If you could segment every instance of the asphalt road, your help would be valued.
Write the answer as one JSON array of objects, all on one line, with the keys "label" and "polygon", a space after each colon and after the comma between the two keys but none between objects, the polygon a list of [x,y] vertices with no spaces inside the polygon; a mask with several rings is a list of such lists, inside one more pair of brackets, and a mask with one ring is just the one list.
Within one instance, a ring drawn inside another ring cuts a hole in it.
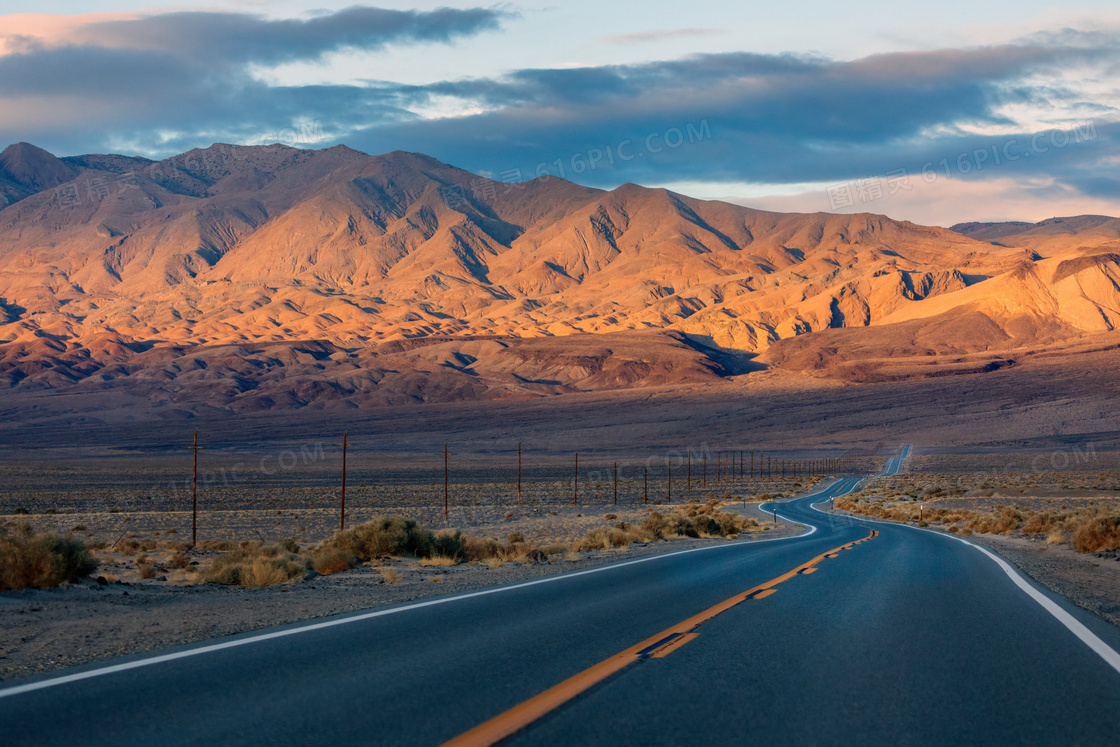
[{"label": "asphalt road", "polygon": [[1116,744],[1120,730],[1120,630],[1028,583],[1026,592],[991,556],[951,537],[901,526],[837,519],[810,506],[856,487],[853,477],[778,508],[779,515],[813,527],[809,535],[789,540],[742,542],[662,555],[479,593],[449,597],[186,647],[155,658],[136,657],[0,689],[0,733],[3,744],[356,744],[435,745],[466,734],[460,743],[479,743],[510,732],[509,744],[1040,744]]}]

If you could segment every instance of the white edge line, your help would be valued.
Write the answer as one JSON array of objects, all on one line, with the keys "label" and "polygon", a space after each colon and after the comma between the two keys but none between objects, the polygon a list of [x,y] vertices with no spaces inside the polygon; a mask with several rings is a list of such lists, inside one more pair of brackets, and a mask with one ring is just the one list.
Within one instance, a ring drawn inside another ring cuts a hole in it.
[{"label": "white edge line", "polygon": [[0,689],[0,698],[8,697],[107,675],[289,636],[343,625],[407,611],[559,581],[647,562],[691,553],[755,545],[767,542],[783,541],[807,537],[816,532],[816,528],[787,518],[792,523],[809,527],[811,531],[791,537],[782,537],[708,546],[651,555],[646,557],[569,573],[563,573],[535,580],[425,601],[387,609],[381,609],[348,617],[304,625],[205,646],[99,668],[7,688]]},{"label": "white edge line", "polygon": [[[1015,585],[1025,592],[1028,596],[1048,612],[1115,670],[1120,674],[1120,654],[1097,636],[1082,623],[1024,579],[1010,564],[986,548],[964,539],[940,532],[893,522],[864,518],[858,520],[924,532],[947,539],[956,540],[977,550],[987,556],[1003,570]],[[811,508],[823,514],[830,514],[817,508],[812,503]]]}]

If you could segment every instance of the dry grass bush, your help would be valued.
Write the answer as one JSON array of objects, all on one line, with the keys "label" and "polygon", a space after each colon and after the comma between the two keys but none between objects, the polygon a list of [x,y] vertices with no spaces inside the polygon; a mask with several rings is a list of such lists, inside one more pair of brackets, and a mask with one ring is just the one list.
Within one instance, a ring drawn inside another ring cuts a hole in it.
[{"label": "dry grass bush", "polygon": [[199,549],[226,552],[234,550],[236,546],[234,543],[223,540],[203,540],[197,544]]},{"label": "dry grass bush", "polygon": [[[965,534],[1017,534],[1037,537],[1044,535],[1048,546],[1068,542],[1077,552],[1090,553],[1106,550],[1120,549],[1120,512],[1114,507],[1108,509],[1093,505],[1074,510],[1062,502],[1059,510],[1042,509],[1038,510],[1016,506],[1000,505],[988,510],[934,508],[925,512],[927,522],[940,524],[949,532]],[[899,498],[908,499],[895,493],[884,494],[880,491],[866,491],[836,499],[836,508],[853,513],[909,522],[918,518],[910,508],[900,508]]]},{"label": "dry grass bush", "polygon": [[325,548],[311,553],[311,568],[322,575],[328,575],[349,570],[356,564],[357,560],[353,555],[342,550],[331,548]]},{"label": "dry grass bush", "polygon": [[1088,518],[1073,531],[1071,541],[1072,547],[1079,552],[1088,553],[1098,552],[1104,550],[1120,549],[1120,513],[1109,516],[1097,516]]},{"label": "dry grass bush", "polygon": [[[325,542],[324,546],[348,552],[355,557],[366,560],[387,556],[412,555],[420,557],[427,557],[431,555],[437,536],[428,530],[421,528],[415,521],[397,516],[377,518],[341,532]],[[440,545],[440,549],[449,549],[452,543],[446,540]]]},{"label": "dry grass bush", "polygon": [[385,583],[390,584],[398,583],[400,581],[400,577],[396,570],[391,568],[384,567],[378,569]]},{"label": "dry grass bush", "polygon": [[570,548],[574,552],[590,550],[601,550],[627,546],[633,543],[647,540],[647,535],[642,531],[634,528],[623,522],[612,526],[592,528],[584,537],[573,542]]},{"label": "dry grass bush", "polygon": [[[521,533],[512,533],[510,537],[521,537],[521,540],[503,543],[493,538],[476,538],[472,537],[460,538],[463,545],[464,558],[474,561],[492,561],[527,563],[547,561],[549,552],[525,542]],[[566,545],[555,545],[550,548],[558,552],[563,552],[568,549]]]},{"label": "dry grass bush", "polygon": [[98,562],[90,553],[85,542],[74,537],[64,537],[54,533],[36,534],[28,524],[21,524],[13,531],[0,527],[0,590],[12,590],[51,587],[87,576],[97,568]]},{"label": "dry grass bush", "polygon": [[217,558],[202,575],[203,581],[207,583],[248,587],[253,588],[276,585],[306,576],[310,564],[306,559],[292,553],[279,544],[241,543],[242,546]]},{"label": "dry grass bush", "polygon": [[607,527],[600,527],[590,530],[585,537],[575,541],[571,546],[572,551],[608,549],[624,547],[636,542],[647,542],[673,538],[688,537],[693,538],[734,536],[744,532],[762,530],[762,525],[754,519],[719,511],[715,500],[704,503],[694,502],[678,507],[665,514],[652,509],[637,527],[623,521]]},{"label": "dry grass bush", "polygon": [[762,525],[754,519],[735,514],[719,511],[714,500],[702,504],[694,502],[673,510],[670,514],[664,515],[652,510],[639,527],[648,540],[653,540],[677,537],[720,537],[737,535],[743,532],[762,531]]},{"label": "dry grass bush", "polygon": [[459,564],[461,561],[452,558],[436,555],[434,555],[420,560],[418,565],[427,567],[431,566],[446,567],[451,567]]},{"label": "dry grass bush", "polygon": [[430,560],[438,559],[451,561],[453,565],[468,560],[468,542],[459,531],[438,533],[432,536],[427,551],[426,557]]},{"label": "dry grass bush", "polygon": [[466,541],[466,551],[469,558],[476,561],[488,560],[493,558],[502,559],[500,556],[506,553],[508,546],[504,545],[494,538],[481,538],[469,537]]}]

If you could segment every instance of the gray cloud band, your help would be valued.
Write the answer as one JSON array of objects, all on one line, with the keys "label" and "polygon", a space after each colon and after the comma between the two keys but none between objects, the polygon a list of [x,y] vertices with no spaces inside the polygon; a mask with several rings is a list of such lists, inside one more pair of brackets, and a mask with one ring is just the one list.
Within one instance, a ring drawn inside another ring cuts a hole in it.
[{"label": "gray cloud band", "polygon": [[[520,70],[501,77],[442,81],[416,87],[376,81],[360,85],[269,86],[251,73],[249,62],[266,65],[293,36],[308,36],[285,53],[312,60],[326,51],[407,42],[442,42],[496,28],[505,16],[484,9],[432,15],[414,12],[406,18],[367,9],[290,22],[270,21],[239,14],[167,14],[143,20],[146,26],[88,26],[84,43],[58,48],[28,46],[23,52],[0,57],[0,101],[89,99],[89,110],[67,121],[12,105],[0,119],[0,126],[15,139],[27,139],[61,153],[104,151],[125,142],[151,155],[164,155],[221,140],[236,141],[304,121],[324,121],[330,134],[324,145],[342,142],[368,152],[419,151],[476,172],[501,166],[534,175],[535,167],[567,157],[566,174],[593,186],[613,186],[623,180],[692,180],[778,183],[837,182],[902,168],[917,175],[925,163],[990,144],[961,132],[960,122],[1014,131],[1004,112],[1006,105],[1038,104],[1092,112],[1098,135],[1090,147],[1070,148],[1061,159],[1019,159],[1019,173],[1050,175],[1085,192],[1107,193],[1118,185],[1101,161],[1117,154],[1116,112],[1071,85],[1054,85],[1062,71],[1078,65],[1105,70],[1120,56],[1120,44],[1109,34],[1065,32],[998,46],[878,55],[848,62],[804,55],[712,54],[654,63],[548,70]],[[637,133],[662,133],[703,121],[714,135],[700,148],[665,149],[655,158],[607,158],[602,144],[617,144]],[[449,98],[481,112],[465,116],[423,117],[419,112]],[[229,33],[214,28],[224,17],[244,35],[243,49],[228,51]],[[169,23],[188,17],[180,47],[161,41]],[[581,174],[569,157],[576,153],[589,162],[600,149],[605,156]],[[132,48],[97,46],[122,35]],[[138,39],[141,27],[152,34]]]}]

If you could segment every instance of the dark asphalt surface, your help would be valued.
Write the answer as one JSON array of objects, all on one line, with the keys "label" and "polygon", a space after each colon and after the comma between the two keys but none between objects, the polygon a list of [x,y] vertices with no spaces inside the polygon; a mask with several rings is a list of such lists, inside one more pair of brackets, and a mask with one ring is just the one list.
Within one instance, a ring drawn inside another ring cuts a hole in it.
[{"label": "dark asphalt surface", "polygon": [[[645,659],[589,690],[508,740],[514,744],[954,744],[1116,744],[1120,739],[1120,673],[1014,584],[998,565],[976,549],[945,535],[824,515],[809,504],[852,490],[858,481],[849,477],[812,496],[779,506],[779,515],[816,527],[812,534],[795,539],[733,543],[628,563],[472,596],[463,596],[354,621],[23,692],[0,694],[0,740],[4,745],[98,744],[439,744],[674,624],[877,528],[879,536],[820,562],[818,572],[789,579],[767,598],[748,600],[700,626],[697,637],[664,658]],[[1056,601],[1108,645],[1120,651],[1120,630],[1057,597]]]}]

